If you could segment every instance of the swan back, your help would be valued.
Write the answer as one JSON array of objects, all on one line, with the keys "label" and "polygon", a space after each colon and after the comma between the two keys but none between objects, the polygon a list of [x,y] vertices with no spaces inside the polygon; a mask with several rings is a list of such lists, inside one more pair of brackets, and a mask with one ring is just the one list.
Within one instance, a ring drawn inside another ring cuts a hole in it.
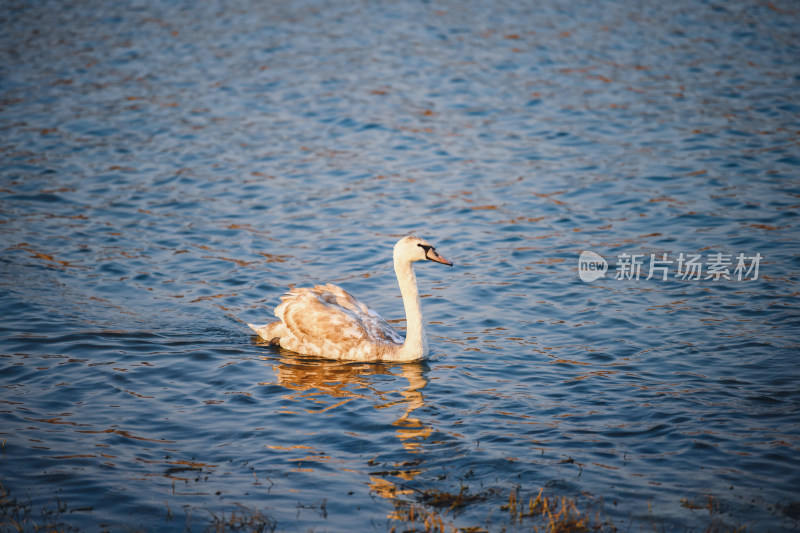
[{"label": "swan back", "polygon": [[404,338],[397,332],[376,312],[336,285],[327,284],[308,288],[294,288],[281,297],[282,302],[275,309],[275,316],[280,320],[262,333],[264,327],[254,328],[265,340],[279,339],[278,343],[284,348],[300,353],[326,356],[331,358],[366,361],[373,360],[386,351],[400,348]]}]

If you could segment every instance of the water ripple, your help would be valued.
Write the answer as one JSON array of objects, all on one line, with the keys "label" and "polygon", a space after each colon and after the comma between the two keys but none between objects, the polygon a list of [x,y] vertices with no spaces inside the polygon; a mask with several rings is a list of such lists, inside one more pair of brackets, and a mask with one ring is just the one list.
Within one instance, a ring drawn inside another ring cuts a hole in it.
[{"label": "water ripple", "polygon": [[[542,526],[531,517],[514,520],[508,512],[509,494],[526,501],[542,489],[600,512],[603,527],[782,530],[797,528],[798,376],[797,227],[800,108],[796,103],[799,12],[791,2],[706,4],[601,2],[374,4],[317,2],[223,4],[114,1],[100,4],[12,4],[2,25],[0,75],[0,306],[0,403],[4,516],[44,508],[59,525],[83,529],[154,529],[215,524],[215,518],[241,512],[281,529],[417,529],[404,509],[462,528],[519,530]],[[446,272],[429,265],[417,269],[434,357],[428,363],[408,365],[345,364],[302,357],[266,346],[252,337],[244,322],[264,321],[287,287],[332,281],[346,287],[403,330],[402,307],[391,265],[391,245],[406,232],[428,236],[458,266]],[[757,280],[700,279],[615,279],[622,255],[751,254],[763,255]],[[590,249],[610,263],[606,278],[585,284],[578,276],[577,257]]]}]

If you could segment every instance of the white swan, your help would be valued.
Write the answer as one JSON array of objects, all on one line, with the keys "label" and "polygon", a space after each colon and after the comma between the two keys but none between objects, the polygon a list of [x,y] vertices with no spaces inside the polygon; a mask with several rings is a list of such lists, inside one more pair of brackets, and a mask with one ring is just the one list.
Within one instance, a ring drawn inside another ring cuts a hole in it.
[{"label": "white swan", "polygon": [[451,266],[451,262],[440,255],[430,243],[421,238],[408,236],[401,239],[395,245],[393,255],[395,272],[399,283],[406,315],[406,340],[377,313],[337,286],[329,284],[306,288],[292,289],[281,297],[282,302],[273,311],[279,321],[263,325],[248,324],[263,339],[298,353],[337,359],[368,362],[385,361],[397,362],[418,360],[427,356],[429,349],[424,327],[417,284],[412,261],[429,260]]}]

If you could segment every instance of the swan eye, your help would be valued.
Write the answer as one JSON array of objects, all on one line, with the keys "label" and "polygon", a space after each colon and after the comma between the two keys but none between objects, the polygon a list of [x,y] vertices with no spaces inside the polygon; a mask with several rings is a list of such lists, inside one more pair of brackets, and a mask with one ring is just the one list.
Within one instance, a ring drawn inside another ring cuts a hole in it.
[{"label": "swan eye", "polygon": [[435,250],[435,248],[434,247],[430,245],[426,245],[420,244],[418,242],[418,246],[422,248],[425,251],[426,255],[431,250]]}]

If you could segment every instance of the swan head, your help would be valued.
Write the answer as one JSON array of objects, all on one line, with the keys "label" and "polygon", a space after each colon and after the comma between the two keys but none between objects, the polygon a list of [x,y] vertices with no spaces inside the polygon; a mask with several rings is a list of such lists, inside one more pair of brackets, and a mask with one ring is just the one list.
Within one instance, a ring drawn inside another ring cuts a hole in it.
[{"label": "swan head", "polygon": [[428,260],[450,266],[454,266],[452,262],[446,259],[438,253],[433,245],[424,239],[418,237],[408,236],[399,240],[395,245],[393,254],[395,262],[400,261],[405,261],[410,262]]}]

